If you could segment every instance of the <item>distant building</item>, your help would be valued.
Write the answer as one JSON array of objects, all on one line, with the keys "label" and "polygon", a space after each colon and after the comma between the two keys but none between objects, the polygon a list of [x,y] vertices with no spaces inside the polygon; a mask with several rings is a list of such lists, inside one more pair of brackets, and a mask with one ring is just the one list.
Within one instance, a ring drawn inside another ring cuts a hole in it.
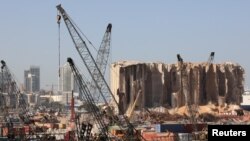
[{"label": "distant building", "polygon": [[24,88],[26,92],[27,90],[27,92],[31,90],[30,85],[30,80],[28,76],[30,72],[29,70],[25,70],[24,73]]},{"label": "distant building", "polygon": [[40,91],[40,68],[37,66],[31,66],[29,70],[25,70],[24,73],[24,83],[25,91],[28,92],[33,93],[31,92],[36,92]]},{"label": "distant building", "polygon": [[60,72],[59,85],[59,90],[62,95],[63,95],[62,99],[62,103],[66,105],[68,105],[70,103],[72,92],[73,89],[74,93],[78,93],[79,91],[79,87],[78,87],[74,78],[74,76],[68,63],[67,63],[65,64],[64,65],[64,66],[60,68]]},{"label": "distant building", "polygon": [[72,72],[70,67],[68,63],[66,63],[62,68],[61,66],[60,71],[59,86],[59,91],[64,92],[70,92],[70,94],[72,90],[75,92],[79,92],[79,87],[77,85]]},{"label": "distant building", "polygon": [[65,64],[64,65],[64,66],[60,68],[60,72],[59,85],[59,91],[64,92],[71,92],[73,90],[74,80],[73,73],[72,75],[71,69],[68,63],[67,63]]},{"label": "distant building", "polygon": [[24,93],[22,94],[21,95],[21,99],[20,97],[19,105],[22,105],[27,104],[27,106],[31,106],[32,107],[38,104],[39,104],[39,99],[40,95],[36,93]]}]

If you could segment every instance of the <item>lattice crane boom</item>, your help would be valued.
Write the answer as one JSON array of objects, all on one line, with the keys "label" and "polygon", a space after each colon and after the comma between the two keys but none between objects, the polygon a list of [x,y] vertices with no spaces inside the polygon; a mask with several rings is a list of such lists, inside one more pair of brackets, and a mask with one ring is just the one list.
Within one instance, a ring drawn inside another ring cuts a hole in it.
[{"label": "lattice crane boom", "polygon": [[[98,68],[99,68],[101,74],[104,76],[105,74],[106,69],[108,62],[110,52],[111,40],[111,33],[112,25],[110,22],[107,27],[101,43],[99,50],[98,49],[96,60],[95,59]],[[93,80],[90,85],[91,87],[91,93],[92,91],[95,95],[96,94],[95,100],[98,101],[99,101],[100,93],[99,95],[95,84]],[[94,76],[98,76],[98,69],[94,69],[93,72]],[[106,83],[100,83],[100,89],[105,89],[103,88],[105,84]],[[95,77],[97,78],[97,80],[98,82],[100,78],[99,77]]]},{"label": "lattice crane boom", "polygon": [[99,126],[100,132],[104,134],[105,138],[109,140],[107,126],[104,122],[103,119],[101,111],[96,109],[96,108],[93,96],[91,94],[90,90],[89,90],[86,82],[82,77],[82,76],[71,58],[68,58],[67,62],[68,62],[70,66],[75,78],[76,78],[76,82],[78,85],[80,89],[79,90],[83,95],[83,97],[85,101],[88,105],[91,111],[91,113],[95,119]]},{"label": "lattice crane boom", "polygon": [[[106,69],[107,65],[110,52],[111,40],[111,33],[112,25],[113,24],[109,23],[106,29],[106,31],[104,35],[99,49],[97,55],[96,60],[97,66],[100,70],[101,74],[105,74]],[[94,74],[99,72],[96,70],[95,70]]]},{"label": "lattice crane boom", "polygon": [[[190,95],[187,95],[185,96],[186,100],[186,105],[187,111],[189,115],[189,120],[193,126],[193,130],[196,131],[197,129],[197,121],[196,116],[198,108],[198,106],[196,103],[192,104],[191,102]],[[180,82],[181,84],[180,83],[181,87],[181,91],[180,89],[181,94],[185,94],[183,93],[183,89],[188,89],[188,87],[190,87],[189,79],[190,79],[188,75],[185,70],[186,66],[186,64],[184,64],[183,58],[179,55],[181,54],[177,54],[177,59],[180,64],[180,68],[181,78]],[[184,79],[188,80],[188,82],[185,86],[183,83],[183,80],[186,80]]]},{"label": "lattice crane boom", "polygon": [[[23,97],[17,84],[17,81],[15,80],[13,75],[6,64],[7,63],[3,60],[1,60],[1,64],[2,64],[1,68],[2,76],[2,92],[8,93],[6,94],[11,97],[9,98],[15,98],[16,102],[16,105],[12,105],[10,104],[14,104],[10,102],[9,108],[16,109],[18,109],[19,113],[19,115],[23,115],[26,109],[26,103]],[[7,127],[9,131],[8,134],[8,138],[14,139],[15,138],[14,133],[13,124],[12,120],[9,116],[9,112],[8,109],[7,104],[4,97],[2,97],[3,99],[3,106],[5,106],[3,110],[4,116],[7,123]]]},{"label": "lattice crane boom", "polygon": [[2,72],[2,74],[4,70],[5,75],[1,76],[3,77],[3,80],[6,84],[1,87],[3,87],[2,89],[7,93],[9,94],[7,95],[15,95],[16,99],[16,108],[22,108],[24,111],[27,107],[25,106],[27,106],[26,101],[24,99],[22,94],[21,93],[20,89],[17,84],[17,82],[14,77],[14,76],[11,72],[6,63],[4,60],[1,60],[2,67],[1,65]]}]

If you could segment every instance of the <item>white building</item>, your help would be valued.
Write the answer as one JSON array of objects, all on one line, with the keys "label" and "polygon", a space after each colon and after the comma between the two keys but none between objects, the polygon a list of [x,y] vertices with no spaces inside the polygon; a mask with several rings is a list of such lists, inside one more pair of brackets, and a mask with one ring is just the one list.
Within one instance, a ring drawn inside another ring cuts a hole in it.
[{"label": "white building", "polygon": [[76,83],[74,77],[73,73],[72,72],[69,64],[67,63],[65,64],[64,65],[64,66],[60,68],[60,72],[59,85],[59,91],[62,95],[62,103],[66,105],[68,105],[70,103],[72,92],[73,89],[74,93],[78,93],[79,92],[79,88]]}]

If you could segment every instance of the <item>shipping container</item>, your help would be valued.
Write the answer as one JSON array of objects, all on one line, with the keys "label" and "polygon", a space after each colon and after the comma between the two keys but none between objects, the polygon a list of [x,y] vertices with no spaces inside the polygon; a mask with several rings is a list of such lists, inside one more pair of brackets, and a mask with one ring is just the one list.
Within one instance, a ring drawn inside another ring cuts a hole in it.
[{"label": "shipping container", "polygon": [[163,133],[162,131],[162,133],[152,132],[143,132],[142,135],[143,138],[148,141],[177,141],[178,139],[178,138],[177,134],[171,132],[167,132]]},{"label": "shipping container", "polygon": [[180,124],[176,123],[178,124],[172,123],[168,124],[156,124],[155,127],[155,131],[159,133],[160,132],[169,132],[180,133],[184,133],[186,132],[183,124]]},{"label": "shipping container", "polygon": [[195,125],[191,124],[174,123],[165,123],[163,124],[156,124],[155,127],[155,131],[159,133],[160,132],[167,132],[182,133],[190,133],[194,131],[195,131],[194,127],[196,126],[196,131],[201,131],[205,128],[207,128],[207,124],[205,123],[198,123]]},{"label": "shipping container", "polygon": [[163,132],[161,133],[157,133],[157,141],[159,140],[160,141],[177,141],[178,139],[178,137],[176,133],[170,132],[164,132],[166,133]]},{"label": "shipping container", "polygon": [[157,133],[155,132],[142,132],[142,137],[146,140],[148,141],[152,141],[157,138]]}]

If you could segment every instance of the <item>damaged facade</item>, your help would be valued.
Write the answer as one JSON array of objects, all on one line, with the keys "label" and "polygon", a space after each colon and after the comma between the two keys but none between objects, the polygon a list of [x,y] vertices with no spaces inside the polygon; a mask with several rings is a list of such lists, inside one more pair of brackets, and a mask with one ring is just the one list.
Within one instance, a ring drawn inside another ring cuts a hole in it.
[{"label": "damaged facade", "polygon": [[[143,63],[137,62],[125,61],[123,62],[117,62],[112,64],[111,69],[111,89],[115,97],[119,104],[119,113],[125,113],[127,110],[135,107],[139,109],[161,106],[173,108],[184,106],[189,102],[192,104],[197,104],[202,105],[210,103],[217,104],[227,103],[230,104],[240,104],[242,98],[241,96],[244,90],[244,70],[240,65],[231,63],[218,64],[198,63],[178,63],[174,64],[154,63]],[[139,99],[135,102],[136,97],[140,94]]]}]

